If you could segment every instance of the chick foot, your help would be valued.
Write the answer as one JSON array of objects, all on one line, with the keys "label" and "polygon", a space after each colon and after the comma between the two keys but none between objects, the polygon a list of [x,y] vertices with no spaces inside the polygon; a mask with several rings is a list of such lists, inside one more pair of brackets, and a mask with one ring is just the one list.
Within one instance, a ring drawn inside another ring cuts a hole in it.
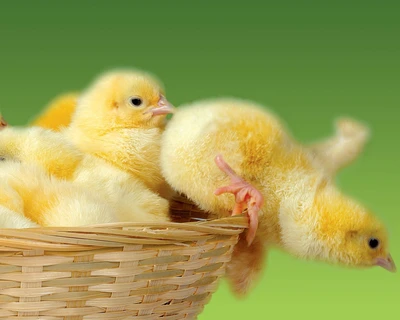
[{"label": "chick foot", "polygon": [[218,188],[214,193],[218,195],[226,193],[232,193],[235,197],[236,203],[231,215],[236,215],[242,213],[244,209],[248,208],[249,224],[249,228],[246,239],[249,246],[252,243],[255,237],[258,226],[258,213],[263,204],[264,199],[261,193],[253,186],[240,177],[235,172],[225,161],[221,155],[217,155],[215,158],[215,162],[219,169],[225,173],[230,177],[231,181],[230,185]]}]

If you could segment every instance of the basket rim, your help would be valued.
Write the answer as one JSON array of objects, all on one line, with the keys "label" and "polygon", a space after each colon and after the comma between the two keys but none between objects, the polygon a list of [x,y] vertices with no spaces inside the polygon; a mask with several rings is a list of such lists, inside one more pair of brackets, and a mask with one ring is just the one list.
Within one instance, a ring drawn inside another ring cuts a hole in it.
[{"label": "basket rim", "polygon": [[203,240],[210,240],[220,237],[229,237],[238,235],[248,228],[248,219],[247,215],[241,215],[226,217],[218,219],[192,222],[152,222],[148,223],[140,222],[127,222],[111,223],[78,227],[41,227],[18,229],[0,229],[0,257],[2,252],[35,250],[58,251],[80,251],[109,248],[114,247],[123,247],[127,245],[188,245],[185,243]]},{"label": "basket rim", "polygon": [[199,221],[179,222],[117,222],[98,224],[77,227],[59,226],[46,227],[42,226],[38,227],[20,228],[0,228],[0,232],[6,230],[21,231],[23,232],[27,230],[56,230],[54,231],[72,230],[76,231],[80,230],[84,231],[90,229],[104,229],[102,228],[111,229],[127,228],[154,227],[168,228],[172,227],[178,229],[196,229],[201,226],[206,226],[212,228],[244,228],[244,229],[248,228],[248,219],[245,214],[240,214],[238,215],[216,219],[211,219]]}]

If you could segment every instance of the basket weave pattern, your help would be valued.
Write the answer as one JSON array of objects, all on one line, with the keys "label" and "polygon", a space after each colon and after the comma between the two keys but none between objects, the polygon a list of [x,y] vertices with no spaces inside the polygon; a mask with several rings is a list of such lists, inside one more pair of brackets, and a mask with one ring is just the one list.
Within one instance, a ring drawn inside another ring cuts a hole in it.
[{"label": "basket weave pattern", "polygon": [[211,221],[178,223],[154,223],[148,224],[130,223],[110,224],[88,228],[45,228],[18,230],[6,229],[0,230],[0,319],[41,319],[45,320],[68,319],[159,319],[195,319],[216,289],[218,280],[225,272],[225,264],[230,261],[233,246],[237,243],[239,234],[246,228],[247,222],[244,217],[240,216]]}]

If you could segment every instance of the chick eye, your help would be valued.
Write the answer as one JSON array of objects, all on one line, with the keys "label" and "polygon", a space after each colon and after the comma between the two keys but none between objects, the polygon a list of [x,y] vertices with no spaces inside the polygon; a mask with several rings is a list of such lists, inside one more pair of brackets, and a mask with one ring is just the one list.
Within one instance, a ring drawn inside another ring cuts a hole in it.
[{"label": "chick eye", "polygon": [[142,100],[140,98],[134,97],[132,98],[130,98],[130,102],[133,106],[137,107],[141,105],[142,104]]},{"label": "chick eye", "polygon": [[379,240],[375,239],[376,238],[372,238],[370,239],[369,240],[369,247],[373,249],[377,248],[379,245]]}]

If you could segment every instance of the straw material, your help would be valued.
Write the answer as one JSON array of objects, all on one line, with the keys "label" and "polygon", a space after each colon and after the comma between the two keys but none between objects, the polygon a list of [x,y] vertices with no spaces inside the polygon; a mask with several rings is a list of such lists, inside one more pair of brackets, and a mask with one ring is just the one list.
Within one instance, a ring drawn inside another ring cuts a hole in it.
[{"label": "straw material", "polygon": [[[124,223],[74,228],[0,229],[0,319],[37,319],[46,320],[67,319],[71,320],[86,319],[100,320],[107,319],[195,319],[216,289],[218,280],[225,272],[225,264],[230,261],[233,247],[238,242],[238,236],[247,226],[247,220],[243,215],[210,221],[176,223]],[[187,216],[193,218],[195,212],[202,213],[186,200],[182,198],[174,200],[172,211],[174,216]]]}]

